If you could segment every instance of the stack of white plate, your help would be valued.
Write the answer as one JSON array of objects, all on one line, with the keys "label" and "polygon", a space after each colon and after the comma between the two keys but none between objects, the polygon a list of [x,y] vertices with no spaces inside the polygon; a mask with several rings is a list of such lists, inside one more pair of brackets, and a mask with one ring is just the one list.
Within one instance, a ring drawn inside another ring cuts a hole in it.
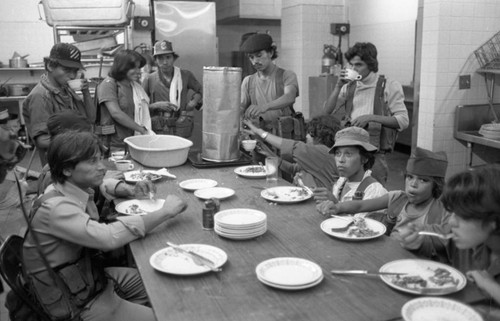
[{"label": "stack of white plate", "polygon": [[486,124],[482,125],[479,131],[479,135],[480,134],[486,138],[498,140],[500,140],[500,124],[496,123],[489,123],[491,124]]},{"label": "stack of white plate", "polygon": [[219,235],[226,238],[238,240],[242,240],[254,238],[264,234],[267,230],[267,215],[263,212],[251,209],[238,208],[236,209],[231,209],[218,212],[214,218],[214,230]]},{"label": "stack of white plate", "polygon": [[269,286],[285,290],[299,290],[309,288],[318,285],[323,279],[323,273],[321,267],[314,262],[300,258],[290,257],[281,257],[279,258],[273,258],[260,263],[256,268],[256,274],[259,281]]}]

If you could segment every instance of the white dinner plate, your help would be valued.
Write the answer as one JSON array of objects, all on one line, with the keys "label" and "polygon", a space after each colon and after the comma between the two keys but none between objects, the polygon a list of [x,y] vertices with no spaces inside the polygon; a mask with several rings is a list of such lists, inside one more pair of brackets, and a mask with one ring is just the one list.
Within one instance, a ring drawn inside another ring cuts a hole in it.
[{"label": "white dinner plate", "polygon": [[243,230],[239,229],[237,230],[224,228],[219,226],[220,225],[215,224],[214,228],[223,233],[237,235],[246,235],[258,233],[266,230],[268,226],[264,225],[260,226],[261,227],[254,228],[247,230]]},{"label": "white dinner plate", "polygon": [[230,228],[234,229],[239,228],[245,229],[254,227],[265,223],[267,216],[264,212],[252,209],[240,208],[235,208],[221,211],[214,215],[214,222],[222,227]]},{"label": "white dinner plate", "polygon": [[288,287],[297,287],[312,284],[323,276],[322,268],[314,262],[300,258],[290,257],[280,257],[278,258],[273,258],[260,263],[256,268],[256,273],[259,279],[264,280],[271,284]]},{"label": "white dinner plate", "polygon": [[261,191],[261,197],[269,201],[279,203],[296,203],[304,201],[309,199],[314,195],[300,187],[292,186],[278,186],[270,188]]},{"label": "white dinner plate", "polygon": [[480,314],[470,307],[460,302],[444,298],[428,297],[423,297],[411,300],[404,304],[402,308],[402,316],[405,321],[433,321],[437,320],[444,321],[484,321]]},{"label": "white dinner plate", "polygon": [[[408,274],[400,277],[385,275],[380,276],[383,281],[392,288],[408,293],[422,295],[444,295],[460,291],[462,289],[466,286],[467,281],[465,275],[456,269],[450,266],[441,263],[428,260],[414,259],[405,259],[401,260],[398,260],[387,263],[380,268],[379,272],[395,272],[406,273]],[[440,285],[432,281],[432,279],[437,269],[442,269],[446,270],[454,281],[454,283],[447,283]],[[399,285],[398,281],[405,277],[419,277],[426,281],[426,286],[422,286],[418,284],[413,283],[407,286]]]},{"label": "white dinner plate", "polygon": [[[126,215],[145,215],[150,212],[156,211],[163,207],[165,200],[163,199],[156,199],[152,200],[148,199],[142,200],[130,200],[124,201],[116,205],[115,208],[118,213]],[[137,208],[142,212],[138,213],[133,211],[133,206],[137,204]]]},{"label": "white dinner plate", "polygon": [[266,176],[266,170],[265,166],[257,165],[249,165],[247,166],[242,166],[235,169],[234,172],[238,175],[247,178],[265,178]]},{"label": "white dinner plate", "polygon": [[151,170],[144,170],[140,171],[136,170],[137,171],[132,171],[124,172],[123,174],[126,182],[135,183],[140,181],[147,180],[148,176],[149,176],[152,182],[159,180],[163,177],[162,176],[155,173],[157,171]]},{"label": "white dinner plate", "polygon": [[216,234],[225,238],[236,240],[246,240],[258,237],[266,233],[267,229],[263,229],[252,234],[240,234],[226,233],[222,232],[216,227],[215,226],[214,230]]},{"label": "white dinner plate", "polygon": [[190,191],[195,191],[199,189],[208,188],[212,187],[217,186],[218,183],[214,180],[208,179],[188,179],[190,180],[186,180],[179,183],[179,186],[184,189]]},{"label": "white dinner plate", "polygon": [[[195,275],[205,273],[211,271],[207,266],[197,265],[190,256],[179,252],[173,248],[167,247],[155,252],[150,258],[150,263],[153,268],[161,272],[177,275]],[[221,249],[210,245],[200,244],[181,244],[180,247],[186,250],[192,251],[214,262],[215,267],[219,268],[227,261],[228,255]]]},{"label": "white dinner plate", "polygon": [[336,232],[332,231],[332,228],[341,228],[345,227],[348,223],[347,221],[341,218],[331,218],[322,222],[320,227],[325,233],[329,235],[343,240],[354,241],[363,241],[372,239],[377,238],[381,236],[386,232],[386,228],[384,224],[375,220],[367,218],[364,218],[367,228],[375,232],[376,234],[369,236],[362,236],[350,235],[350,231],[356,227],[352,226],[345,232]]},{"label": "white dinner plate", "polygon": [[199,198],[206,200],[213,198],[219,199],[220,200],[228,198],[234,195],[235,193],[236,192],[232,189],[223,187],[210,187],[212,188],[207,188],[199,189],[194,192],[194,195]]},{"label": "white dinner plate", "polygon": [[298,286],[287,286],[273,283],[265,280],[258,277],[259,281],[268,286],[284,290],[290,290],[292,291],[297,290],[301,290],[313,287],[321,283],[324,277],[322,274],[321,277],[315,281],[311,283]]}]

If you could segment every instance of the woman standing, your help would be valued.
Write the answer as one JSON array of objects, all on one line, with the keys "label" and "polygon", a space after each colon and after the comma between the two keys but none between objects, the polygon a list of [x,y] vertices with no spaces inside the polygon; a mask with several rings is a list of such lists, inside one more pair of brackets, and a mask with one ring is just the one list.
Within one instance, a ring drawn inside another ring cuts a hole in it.
[{"label": "woman standing", "polygon": [[123,138],[139,134],[145,135],[151,133],[151,121],[149,113],[149,99],[139,83],[141,75],[140,69],[146,64],[145,58],[138,53],[132,50],[121,50],[115,57],[110,71],[108,77],[97,87],[97,94],[99,105],[97,119],[97,124],[101,130],[99,134],[108,136],[108,147],[115,148],[124,148]]}]

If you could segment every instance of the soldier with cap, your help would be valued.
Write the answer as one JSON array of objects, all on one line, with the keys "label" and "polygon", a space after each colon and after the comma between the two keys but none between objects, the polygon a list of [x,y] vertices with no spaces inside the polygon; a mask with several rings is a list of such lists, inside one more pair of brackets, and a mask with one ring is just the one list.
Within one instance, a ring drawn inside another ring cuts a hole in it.
[{"label": "soldier with cap", "polygon": [[88,83],[83,79],[81,88],[83,99],[75,93],[76,92],[67,85],[68,81],[75,79],[79,70],[84,68],[81,62],[81,53],[79,49],[71,44],[63,43],[58,43],[52,47],[49,57],[44,57],[45,68],[47,72],[42,76],[39,82],[33,89],[23,103],[23,114],[29,134],[39,151],[42,164],[46,163],[45,153],[50,141],[50,137],[47,128],[47,119],[53,114],[68,109],[73,110],[88,118],[92,123],[95,118],[95,112],[92,99],[90,95]]},{"label": "soldier with cap", "polygon": [[[194,109],[200,107],[202,102],[202,86],[190,71],[181,69],[173,64],[179,56],[173,49],[172,43],[165,40],[155,42],[153,54],[159,69],[148,76],[143,80],[143,86],[151,101],[150,108],[152,116],[152,122],[153,130],[157,133],[162,133],[175,134],[179,136],[186,137],[191,136],[193,125],[192,117]],[[190,91],[194,92],[188,97]]]},{"label": "soldier with cap", "polygon": [[256,33],[247,38],[241,47],[241,51],[245,52],[253,65],[257,72],[244,78],[241,87],[241,107],[244,112],[246,118],[248,118],[260,121],[260,127],[266,131],[262,135],[264,141],[268,133],[277,127],[277,121],[279,117],[284,116],[291,115],[294,102],[299,93],[298,83],[296,74],[292,71],[283,69],[277,66],[274,61],[278,56],[276,45],[268,34],[262,34]]}]

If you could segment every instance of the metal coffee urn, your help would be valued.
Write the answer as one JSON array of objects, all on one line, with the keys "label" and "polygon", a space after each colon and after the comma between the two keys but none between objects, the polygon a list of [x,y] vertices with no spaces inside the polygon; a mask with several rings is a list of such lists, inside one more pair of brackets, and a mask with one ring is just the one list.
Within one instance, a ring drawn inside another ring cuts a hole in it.
[{"label": "metal coffee urn", "polygon": [[229,67],[204,67],[203,74],[203,116],[202,139],[202,152],[201,156],[204,160],[216,162],[228,162],[238,160],[240,156],[239,147],[239,130],[240,122],[241,68]]}]

